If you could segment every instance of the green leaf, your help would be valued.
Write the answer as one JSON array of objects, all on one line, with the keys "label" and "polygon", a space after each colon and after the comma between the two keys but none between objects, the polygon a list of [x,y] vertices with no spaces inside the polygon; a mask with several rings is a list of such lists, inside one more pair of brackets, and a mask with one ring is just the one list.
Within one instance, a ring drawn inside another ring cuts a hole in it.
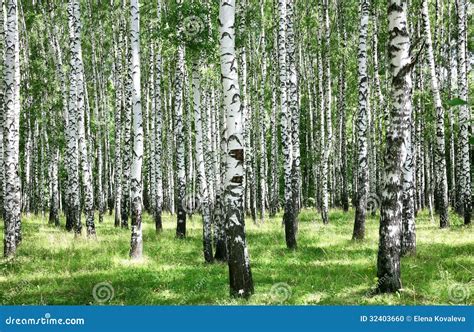
[{"label": "green leaf", "polygon": [[464,100],[459,98],[455,98],[447,101],[447,105],[451,107],[456,106],[466,105],[468,104],[467,101]]},{"label": "green leaf", "polygon": [[474,145],[474,136],[471,136],[469,140],[469,143],[472,145]]}]

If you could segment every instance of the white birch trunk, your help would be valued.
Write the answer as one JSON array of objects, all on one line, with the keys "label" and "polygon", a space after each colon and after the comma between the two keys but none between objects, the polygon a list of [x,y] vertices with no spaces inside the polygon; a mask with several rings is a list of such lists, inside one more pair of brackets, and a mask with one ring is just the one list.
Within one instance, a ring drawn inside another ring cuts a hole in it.
[{"label": "white birch trunk", "polygon": [[141,104],[141,91],[140,50],[140,29],[139,0],[130,0],[131,20],[131,61],[132,83],[133,128],[133,160],[131,170],[131,207],[132,212],[131,223],[131,242],[130,257],[133,259],[141,259],[143,249],[142,228],[142,173],[143,151],[143,124]]},{"label": "white birch trunk", "polygon": [[423,0],[422,7],[422,15],[426,47],[427,49],[427,57],[431,80],[431,85],[436,112],[436,168],[436,183],[437,200],[439,208],[440,218],[440,227],[442,228],[449,227],[448,206],[447,170],[446,169],[445,136],[445,125],[444,123],[445,111],[442,104],[435,64],[433,47],[427,0]]},{"label": "white birch trunk", "polygon": [[241,97],[238,76],[238,68],[235,47],[235,0],[220,0],[219,23],[221,74],[227,128],[226,137],[227,146],[225,187],[226,205],[226,222],[229,257],[228,261],[230,281],[230,295],[237,297],[248,298],[254,291],[249,257],[245,235],[245,225],[243,201],[244,193],[243,183],[244,172],[243,119],[241,109]]},{"label": "white birch trunk", "polygon": [[16,0],[6,0],[6,11],[7,15],[5,41],[5,68],[4,72],[5,82],[5,109],[3,134],[4,144],[4,165],[5,169],[4,206],[4,257],[11,257],[15,255],[17,246],[21,240],[21,218],[20,214],[21,204],[19,168],[19,148],[20,126],[20,66],[19,51],[18,6]]}]

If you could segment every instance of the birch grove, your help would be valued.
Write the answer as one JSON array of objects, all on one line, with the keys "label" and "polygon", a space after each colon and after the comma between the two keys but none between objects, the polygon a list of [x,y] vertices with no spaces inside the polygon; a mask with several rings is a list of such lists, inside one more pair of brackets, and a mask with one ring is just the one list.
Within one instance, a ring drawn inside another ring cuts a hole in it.
[{"label": "birch grove", "polygon": [[[391,0],[387,2],[363,0],[251,0],[189,1],[185,0],[37,1],[0,0],[0,66],[3,78],[0,82],[0,204],[2,211],[5,258],[15,257],[23,242],[31,241],[31,231],[22,233],[25,224],[37,219],[80,246],[100,247],[109,232],[126,237],[129,259],[142,262],[158,259],[149,252],[157,246],[168,255],[164,239],[171,232],[184,258],[189,252],[194,239],[199,238],[199,259],[209,265],[225,262],[228,269],[230,296],[249,299],[262,273],[252,274],[251,264],[267,254],[251,250],[263,242],[280,247],[282,257],[295,257],[309,248],[321,249],[319,241],[344,223],[353,231],[343,235],[355,249],[378,243],[376,268],[378,292],[398,292],[402,287],[401,261],[420,254],[420,235],[427,227],[440,237],[446,234],[438,228],[471,232],[473,143],[472,108],[472,4],[464,0]],[[265,231],[278,224],[278,235],[265,238]],[[309,242],[307,234],[318,236]],[[376,224],[378,235],[370,232]]]}]

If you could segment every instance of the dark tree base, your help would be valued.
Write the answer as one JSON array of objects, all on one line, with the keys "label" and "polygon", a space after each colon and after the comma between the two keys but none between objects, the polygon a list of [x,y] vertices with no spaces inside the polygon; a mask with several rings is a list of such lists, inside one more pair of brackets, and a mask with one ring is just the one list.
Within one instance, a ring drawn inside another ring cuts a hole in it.
[{"label": "dark tree base", "polygon": [[180,239],[184,239],[186,236],[186,212],[180,207],[179,206],[177,213],[177,220],[176,237]]},{"label": "dark tree base", "polygon": [[92,211],[86,211],[87,218],[86,220],[87,236],[91,238],[95,238],[96,237],[96,233],[94,221],[94,212]]},{"label": "dark tree base", "polygon": [[203,249],[204,259],[206,263],[213,263],[214,259],[212,249],[212,241],[208,240],[205,239],[203,242]]},{"label": "dark tree base", "polygon": [[116,227],[120,227],[121,225],[121,218],[120,214],[115,213],[117,214],[115,214],[114,222],[114,226]]},{"label": "dark tree base", "polygon": [[65,213],[66,215],[66,223],[65,227],[68,232],[69,230],[69,232],[73,230],[73,219],[71,217],[70,213],[66,211]]},{"label": "dark tree base", "polygon": [[355,240],[364,240],[365,238],[365,220],[366,216],[364,212],[362,212],[356,211],[356,215],[354,224],[353,235],[352,239]]},{"label": "dark tree base", "polygon": [[216,261],[222,262],[226,262],[227,260],[227,252],[226,245],[225,241],[221,240],[218,240],[216,243],[216,248],[215,255],[214,257]]},{"label": "dark tree base", "polygon": [[128,229],[129,211],[127,206],[122,202],[121,213],[121,227],[127,229]]},{"label": "dark tree base", "polygon": [[376,290],[377,293],[393,293],[399,291],[402,287],[400,279],[396,278],[379,278],[378,286]]},{"label": "dark tree base", "polygon": [[328,214],[323,210],[322,209],[321,214],[322,220],[325,225],[329,224],[328,218]]},{"label": "dark tree base", "polygon": [[49,222],[50,224],[54,224],[57,227],[61,226],[60,225],[59,217],[59,213],[57,209],[52,208],[50,209],[49,218]]},{"label": "dark tree base", "polygon": [[82,227],[80,211],[79,211],[75,209],[68,209],[69,215],[69,220],[71,227],[72,225],[71,230],[73,230],[75,234],[75,236],[77,236],[81,235],[82,231]]},{"label": "dark tree base", "polygon": [[162,219],[161,212],[155,212],[154,216],[155,224],[155,229],[156,233],[161,233],[163,229],[162,224]]},{"label": "dark tree base", "polygon": [[472,205],[464,203],[464,224],[466,225],[470,225],[471,223],[471,206]]},{"label": "dark tree base", "polygon": [[294,208],[292,204],[287,203],[285,207],[285,213],[284,211],[283,221],[285,229],[285,235],[287,247],[288,249],[293,250],[297,249],[297,245],[296,236],[297,231],[296,218]]},{"label": "dark tree base", "polygon": [[246,267],[244,263],[243,265],[244,257],[240,262],[230,259],[228,263],[229,267],[230,293],[231,297],[248,299],[254,292],[254,288],[251,270],[250,271],[250,266]]}]

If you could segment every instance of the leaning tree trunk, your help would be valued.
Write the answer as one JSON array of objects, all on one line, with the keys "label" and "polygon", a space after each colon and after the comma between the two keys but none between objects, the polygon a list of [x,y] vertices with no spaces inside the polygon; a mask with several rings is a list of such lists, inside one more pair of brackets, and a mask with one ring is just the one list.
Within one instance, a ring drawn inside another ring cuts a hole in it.
[{"label": "leaning tree trunk", "polygon": [[284,192],[284,212],[283,221],[285,228],[286,245],[290,249],[294,249],[297,247],[296,236],[297,231],[296,214],[292,192],[292,154],[291,123],[291,112],[287,105],[287,78],[286,25],[287,16],[286,13],[286,0],[278,0],[279,15],[278,48],[278,56],[280,75],[280,95],[281,117],[281,128],[283,149],[284,161],[284,181],[285,185]]},{"label": "leaning tree trunk", "polygon": [[357,199],[354,228],[353,233],[353,239],[358,240],[364,239],[365,235],[365,223],[367,208],[368,180],[368,145],[367,138],[368,116],[368,84],[367,61],[367,34],[369,19],[369,0],[360,0],[360,30],[359,41],[358,64],[359,86],[359,108],[356,122],[358,142],[357,189]]},{"label": "leaning tree trunk", "polygon": [[381,195],[381,213],[379,235],[380,239],[377,264],[378,292],[395,292],[401,288],[400,264],[401,243],[402,195],[402,169],[406,159],[406,139],[411,128],[410,123],[411,107],[411,91],[412,87],[411,74],[412,63],[410,53],[410,40],[407,29],[407,0],[390,0],[388,8],[389,34],[389,50],[390,68],[392,76],[392,106],[390,116],[390,122],[386,136],[385,169],[383,189]]},{"label": "leaning tree trunk", "polygon": [[15,255],[17,246],[21,240],[20,191],[19,160],[20,115],[20,73],[18,15],[18,8],[16,0],[8,0],[6,3],[7,20],[6,24],[5,47],[5,110],[3,131],[4,147],[5,182],[4,193],[4,257],[11,257]]},{"label": "leaning tree trunk", "polygon": [[82,229],[80,205],[79,174],[78,135],[77,127],[78,111],[77,104],[78,52],[78,48],[79,38],[77,38],[75,29],[76,21],[75,11],[79,5],[77,0],[70,0],[68,7],[69,25],[69,33],[71,49],[70,64],[69,96],[68,109],[68,116],[67,127],[65,131],[66,141],[67,147],[65,157],[66,167],[68,176],[67,181],[68,186],[66,195],[67,207],[66,225],[71,225],[76,235],[80,234]]},{"label": "leaning tree trunk", "polygon": [[131,223],[131,240],[130,257],[133,259],[141,259],[143,249],[142,232],[142,172],[143,150],[143,125],[141,105],[141,91],[140,80],[141,76],[140,67],[140,47],[139,0],[131,0],[130,4],[131,14],[131,58],[132,80],[132,94],[133,116],[133,159],[131,171],[131,208],[132,212]]},{"label": "leaning tree trunk", "polygon": [[[465,104],[460,106],[459,119],[459,146],[461,158],[459,168],[461,198],[459,203],[463,205],[464,219],[464,223],[467,225],[471,223],[472,196],[471,195],[472,190],[471,185],[471,175],[469,143],[469,126],[472,124],[471,119],[470,107]],[[467,31],[466,4],[465,0],[457,0],[458,14],[458,76],[459,98],[466,102],[468,101],[468,91],[467,68],[468,64],[466,56],[467,44]]]},{"label": "leaning tree trunk", "polygon": [[245,224],[243,203],[244,189],[243,183],[244,171],[243,126],[243,121],[241,109],[241,99],[238,75],[235,47],[235,0],[220,0],[219,18],[220,50],[222,86],[224,96],[223,100],[225,109],[227,129],[226,136],[227,149],[226,162],[225,194],[226,198],[226,219],[230,291],[231,296],[247,298],[252,294],[254,290],[249,257],[245,235]]},{"label": "leaning tree trunk", "polygon": [[425,42],[427,49],[427,57],[431,79],[431,84],[436,112],[436,151],[435,158],[436,176],[437,186],[436,184],[437,199],[440,217],[440,227],[443,228],[449,227],[448,206],[448,198],[447,175],[446,164],[445,141],[445,125],[444,123],[445,111],[442,104],[436,71],[429,16],[427,0],[423,0],[422,7],[422,15],[425,38]]}]

